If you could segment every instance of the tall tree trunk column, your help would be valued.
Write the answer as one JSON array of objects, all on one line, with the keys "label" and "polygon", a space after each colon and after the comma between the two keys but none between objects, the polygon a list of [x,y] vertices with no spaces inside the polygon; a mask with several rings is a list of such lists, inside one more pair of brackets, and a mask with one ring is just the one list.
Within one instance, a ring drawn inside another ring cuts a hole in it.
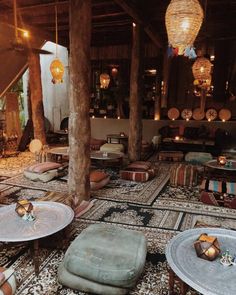
[{"label": "tall tree trunk column", "polygon": [[130,103],[129,126],[129,136],[128,149],[129,157],[130,161],[135,161],[140,160],[141,155],[142,133],[142,88],[143,80],[142,82],[143,67],[142,58],[143,52],[142,39],[143,31],[140,26],[141,25],[136,24],[133,28],[133,41],[132,50],[131,65],[130,88]]},{"label": "tall tree trunk column", "polygon": [[34,138],[39,140],[44,144],[46,143],[45,126],[44,120],[43,97],[42,90],[41,75],[40,58],[38,54],[36,54],[30,53],[28,57],[29,73],[30,98],[31,102],[32,113],[32,117],[34,132]]},{"label": "tall tree trunk column", "polygon": [[91,30],[91,0],[74,0],[70,2],[70,105],[69,128],[69,152],[70,156],[69,161],[69,178],[68,182],[69,188],[69,192],[73,198],[73,208],[75,212],[82,200],[88,200],[90,197],[90,182],[89,178],[90,168],[90,139],[91,135],[89,111],[90,103],[90,52]]}]

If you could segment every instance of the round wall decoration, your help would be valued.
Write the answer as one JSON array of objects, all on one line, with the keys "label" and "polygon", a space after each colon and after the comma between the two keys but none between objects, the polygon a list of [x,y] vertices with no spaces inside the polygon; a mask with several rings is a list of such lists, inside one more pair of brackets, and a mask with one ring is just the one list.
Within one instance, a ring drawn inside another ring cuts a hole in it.
[{"label": "round wall decoration", "polygon": [[228,109],[223,108],[223,110],[222,108],[219,112],[219,118],[223,121],[228,121],[231,117],[231,111]]},{"label": "round wall decoration", "polygon": [[192,110],[190,109],[183,109],[181,113],[181,117],[186,120],[187,120],[191,119],[192,115]]},{"label": "round wall decoration", "polygon": [[171,107],[168,111],[168,118],[171,120],[175,120],[179,117],[180,113],[178,109],[173,107],[172,109]]},{"label": "round wall decoration", "polygon": [[205,116],[205,112],[202,110],[200,109],[202,108],[197,108],[193,110],[193,119],[196,120],[203,120]]},{"label": "round wall decoration", "polygon": [[206,113],[206,118],[208,121],[212,121],[216,119],[217,117],[217,111],[215,109],[211,108],[212,109],[208,109]]}]

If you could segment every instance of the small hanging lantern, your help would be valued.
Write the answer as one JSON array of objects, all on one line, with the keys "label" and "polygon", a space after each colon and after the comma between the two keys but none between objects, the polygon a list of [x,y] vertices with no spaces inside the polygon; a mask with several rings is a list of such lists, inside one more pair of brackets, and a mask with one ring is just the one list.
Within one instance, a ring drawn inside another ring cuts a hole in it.
[{"label": "small hanging lantern", "polygon": [[50,69],[50,71],[52,75],[53,78],[52,81],[54,84],[61,83],[63,82],[64,68],[64,67],[61,61],[57,58],[55,59],[51,62]]},{"label": "small hanging lantern", "polygon": [[166,12],[165,19],[166,27],[168,36],[169,50],[168,55],[184,55],[190,58],[196,58],[195,52],[193,48],[193,44],[196,38],[202,24],[204,15],[203,10],[201,6],[197,0],[171,0]]},{"label": "small hanging lantern", "polygon": [[51,62],[50,67],[50,71],[53,78],[52,81],[53,84],[63,83],[64,68],[63,64],[58,57],[58,27],[57,10],[57,5],[55,5],[55,30],[56,48],[56,58]]},{"label": "small hanging lantern", "polygon": [[102,73],[100,76],[100,88],[107,89],[109,85],[110,81],[110,76],[106,73]]},{"label": "small hanging lantern", "polygon": [[114,66],[111,70],[111,73],[112,77],[116,77],[118,73],[118,69],[115,67]]}]

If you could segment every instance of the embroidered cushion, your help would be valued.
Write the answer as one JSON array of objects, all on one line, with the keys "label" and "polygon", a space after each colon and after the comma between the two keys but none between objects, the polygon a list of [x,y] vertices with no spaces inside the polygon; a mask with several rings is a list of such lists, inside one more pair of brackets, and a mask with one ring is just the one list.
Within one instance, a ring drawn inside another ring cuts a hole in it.
[{"label": "embroidered cushion", "polygon": [[108,174],[107,177],[104,178],[98,182],[96,181],[97,182],[90,181],[90,189],[92,190],[96,190],[100,189],[109,183],[110,179],[110,177]]},{"label": "embroidered cushion", "polygon": [[213,180],[204,179],[202,182],[200,187],[202,190],[211,191],[223,193],[226,193],[236,195],[236,183],[232,182],[228,182]]},{"label": "embroidered cushion", "polygon": [[179,164],[180,165],[175,165],[171,168],[170,175],[170,184],[174,186],[193,186],[197,185],[197,169],[195,166],[191,165]]},{"label": "embroidered cushion", "polygon": [[[0,294],[3,295],[11,295],[15,294],[16,290],[16,281],[14,273],[14,270],[9,268],[10,269],[8,269],[1,267],[0,268],[0,275],[1,273],[2,280],[0,283]],[[4,279],[7,278],[6,280]]]},{"label": "embroidered cushion", "polygon": [[61,173],[56,169],[52,170],[50,170],[46,172],[42,173],[38,173],[25,170],[24,172],[24,176],[29,179],[33,181],[36,181],[47,182],[51,180],[56,177],[64,175],[64,174],[63,170]]},{"label": "embroidered cushion", "polygon": [[99,182],[105,178],[107,178],[108,175],[105,172],[97,170],[94,170],[90,172],[90,182]]},{"label": "embroidered cushion", "polygon": [[131,171],[127,169],[128,170],[124,170],[120,171],[120,176],[122,179],[134,181],[139,182],[145,182],[149,180],[149,172],[147,171]]},{"label": "embroidered cushion", "polygon": [[[127,288],[133,287],[136,283],[143,270],[146,258],[147,248],[147,244],[146,239],[143,233],[114,226],[102,224],[93,224],[83,230],[67,249],[62,265],[69,273],[91,281],[105,285]],[[58,275],[60,282],[65,283],[70,281],[68,280],[64,281],[64,277],[61,277],[61,268]],[[126,294],[124,293],[113,293],[112,294]]]},{"label": "embroidered cushion", "polygon": [[38,163],[31,166],[27,168],[27,171],[37,173],[42,173],[52,170],[62,167],[62,164],[53,162],[44,162],[42,163]]},{"label": "embroidered cushion", "polygon": [[128,171],[130,169],[137,169],[146,170],[150,169],[152,164],[150,163],[152,162],[144,161],[136,161],[132,163],[127,166]]}]

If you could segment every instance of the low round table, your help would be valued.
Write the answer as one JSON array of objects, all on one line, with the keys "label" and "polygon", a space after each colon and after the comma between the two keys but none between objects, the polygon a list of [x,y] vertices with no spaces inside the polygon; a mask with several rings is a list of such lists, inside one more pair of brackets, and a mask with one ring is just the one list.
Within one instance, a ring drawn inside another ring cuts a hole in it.
[{"label": "low round table", "polygon": [[[184,231],[171,239],[166,248],[166,257],[169,265],[178,278],[197,291],[204,295],[236,295],[236,289],[235,277],[236,273],[236,266],[225,267],[220,262],[220,255],[215,261],[207,261],[201,258],[197,257],[193,244],[202,233],[206,233],[209,235],[217,237],[222,252],[228,250],[233,256],[236,252],[236,231],[216,228],[198,228]],[[186,289],[185,291],[180,294],[186,294]],[[173,290],[170,290],[170,295],[171,293]]]},{"label": "low round table", "polygon": [[0,231],[0,242],[20,242],[33,241],[33,256],[36,276],[39,272],[39,239],[49,236],[63,229],[73,221],[74,215],[74,211],[68,206],[64,204],[56,202],[45,201],[43,202],[32,202],[35,219],[34,221],[27,221],[18,216],[15,210],[16,204],[6,206],[0,208],[0,218],[1,222]]},{"label": "low round table", "polygon": [[63,157],[68,157],[69,155],[69,146],[62,146],[64,147],[59,147],[51,148],[48,152],[49,155],[50,153],[52,160],[58,161],[61,161]]},{"label": "low round table", "polygon": [[123,154],[121,153],[105,152],[97,151],[93,151],[95,152],[91,152],[90,156],[91,160],[96,160],[98,161],[103,165],[107,162],[115,160],[120,160],[117,162],[121,165],[123,157]]},{"label": "low round table", "polygon": [[204,173],[206,178],[219,180],[231,182],[235,182],[236,180],[236,160],[231,160],[229,161],[233,164],[230,167],[226,165],[220,165],[217,160],[212,160],[205,163],[204,164]]}]

